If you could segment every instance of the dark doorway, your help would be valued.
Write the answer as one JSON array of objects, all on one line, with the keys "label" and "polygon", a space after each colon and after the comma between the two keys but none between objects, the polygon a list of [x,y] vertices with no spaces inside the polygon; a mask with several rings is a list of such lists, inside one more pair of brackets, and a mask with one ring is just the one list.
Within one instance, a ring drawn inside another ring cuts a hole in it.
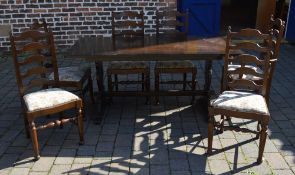
[{"label": "dark doorway", "polygon": [[256,16],[257,10],[258,0],[222,0],[221,10],[220,29],[222,36],[226,33],[228,25],[229,26],[231,26],[233,31],[236,31],[241,29],[250,27],[251,28],[255,28],[256,22]]}]

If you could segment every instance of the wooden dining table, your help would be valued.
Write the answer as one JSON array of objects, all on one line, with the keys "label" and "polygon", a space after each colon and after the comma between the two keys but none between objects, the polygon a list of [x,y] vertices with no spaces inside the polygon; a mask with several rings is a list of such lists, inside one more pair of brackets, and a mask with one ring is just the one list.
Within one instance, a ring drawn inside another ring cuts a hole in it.
[{"label": "wooden dining table", "polygon": [[[160,38],[150,35],[143,38],[124,39],[124,38],[114,40],[112,37],[96,37],[86,36],[79,38],[75,44],[67,50],[66,55],[71,58],[78,58],[90,61],[94,61],[96,66],[96,76],[99,93],[99,98],[101,101],[100,112],[101,110],[101,117],[104,113],[106,98],[106,94],[104,90],[104,75],[103,62],[110,61],[157,61],[180,60],[192,60],[205,61],[205,66],[204,73],[205,81],[203,89],[201,89],[194,91],[187,91],[187,95],[203,95],[208,96],[210,93],[212,70],[212,61],[217,60],[221,60],[225,52],[225,37],[203,38],[167,37]],[[164,91],[159,93],[162,95],[178,95],[174,92],[170,92]],[[153,95],[155,91],[150,91],[148,95]],[[125,92],[132,96],[133,92]],[[98,122],[102,119],[98,116],[97,120]],[[142,95],[147,95],[146,92],[142,92]]]}]

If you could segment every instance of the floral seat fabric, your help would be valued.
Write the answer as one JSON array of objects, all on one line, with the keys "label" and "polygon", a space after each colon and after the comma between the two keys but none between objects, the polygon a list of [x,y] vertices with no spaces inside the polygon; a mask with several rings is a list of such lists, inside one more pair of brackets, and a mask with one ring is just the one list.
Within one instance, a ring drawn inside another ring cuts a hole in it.
[{"label": "floral seat fabric", "polygon": [[144,69],[149,67],[148,63],[143,61],[112,61],[109,66],[110,69]]},{"label": "floral seat fabric", "polygon": [[57,88],[50,88],[48,89],[42,90],[35,92],[27,94],[23,97],[25,104],[29,112],[38,111],[50,108],[52,108],[71,102],[75,101],[81,98],[78,97],[78,96],[70,92]]},{"label": "floral seat fabric", "polygon": [[253,93],[248,92],[232,91],[224,91],[217,99],[211,100],[211,106],[217,108],[235,111],[240,112],[245,112],[269,115],[269,113],[267,105],[265,100],[263,96]]},{"label": "floral seat fabric", "polygon": [[[244,74],[242,78],[243,79],[256,81],[257,80],[261,80],[261,78],[259,77],[248,74]],[[257,73],[262,74],[263,74],[263,71],[258,67],[250,65],[246,65],[245,67],[251,68],[257,72]],[[231,71],[232,71],[236,69],[242,67],[239,65],[228,65],[228,70]],[[239,77],[239,75],[237,74],[233,74],[229,76],[233,79],[238,79]]]},{"label": "floral seat fabric", "polygon": [[[58,68],[59,78],[60,81],[72,81],[79,82],[87,69],[90,69],[87,67],[83,68],[75,67],[61,67],[63,68]],[[49,76],[49,80],[54,80],[54,73],[51,73]]]},{"label": "floral seat fabric", "polygon": [[172,68],[170,69],[177,68],[193,68],[194,66],[194,65],[191,61],[187,60],[183,60],[185,61],[158,61],[156,64],[156,68],[169,68],[167,69]]}]

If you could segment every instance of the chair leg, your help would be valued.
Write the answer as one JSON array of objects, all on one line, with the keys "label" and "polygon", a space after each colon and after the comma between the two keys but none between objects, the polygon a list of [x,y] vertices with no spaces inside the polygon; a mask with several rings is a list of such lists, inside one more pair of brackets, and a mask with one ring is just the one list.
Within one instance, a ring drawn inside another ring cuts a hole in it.
[{"label": "chair leg", "polygon": [[209,116],[208,129],[208,148],[207,153],[210,154],[212,153],[213,135],[214,126],[213,121],[213,116]]},{"label": "chair leg", "polygon": [[29,121],[30,128],[30,132],[32,141],[33,148],[35,156],[35,160],[39,160],[40,156],[39,152],[39,148],[38,139],[36,127],[34,121]]},{"label": "chair leg", "polygon": [[256,139],[259,139],[260,134],[261,130],[261,126],[260,128],[261,124],[261,123],[262,122],[258,121],[257,126],[257,131],[258,133],[256,135]]},{"label": "chair leg", "polygon": [[187,82],[186,84],[187,80],[187,73],[183,73],[183,91],[187,90],[186,89],[186,86]]},{"label": "chair leg", "polygon": [[118,75],[117,74],[113,75],[115,76],[115,90],[118,91]]},{"label": "chair leg", "polygon": [[159,85],[160,83],[159,80],[160,82],[159,77],[160,76],[158,71],[156,69],[155,72],[155,96],[156,104],[159,104]]},{"label": "chair leg", "polygon": [[24,113],[23,112],[23,117],[25,126],[26,136],[28,138],[30,138],[30,132],[29,125],[26,114]]},{"label": "chair leg", "polygon": [[[63,112],[59,112],[59,119],[61,122],[64,117],[64,113]],[[63,123],[61,123],[59,127],[60,127],[61,130],[63,127]]]},{"label": "chair leg", "polygon": [[264,122],[262,122],[261,130],[260,135],[259,150],[259,152],[257,162],[259,164],[261,164],[263,159],[263,154],[265,146],[267,135],[267,124]]},{"label": "chair leg", "polygon": [[77,118],[78,122],[77,120],[78,125],[79,137],[80,139],[79,144],[82,145],[84,144],[84,138],[83,123],[83,107],[81,107],[78,111],[78,120]]},{"label": "chair leg", "polygon": [[95,104],[95,100],[93,90],[93,82],[91,76],[89,76],[88,81],[89,93],[90,99],[91,97],[92,104]]},{"label": "chair leg", "polygon": [[225,116],[223,115],[221,115],[221,119],[220,128],[220,133],[223,133],[224,131],[224,124]]}]

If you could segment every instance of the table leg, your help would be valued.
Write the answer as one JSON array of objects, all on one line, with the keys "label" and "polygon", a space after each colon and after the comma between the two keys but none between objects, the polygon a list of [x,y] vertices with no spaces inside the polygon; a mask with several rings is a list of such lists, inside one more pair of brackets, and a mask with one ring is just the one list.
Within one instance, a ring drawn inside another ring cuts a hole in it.
[{"label": "table leg", "polygon": [[103,71],[103,62],[99,61],[97,61],[95,62],[96,70],[96,78],[98,89],[98,97],[100,100],[100,111],[98,116],[97,117],[95,122],[98,124],[100,124],[101,121],[105,111],[105,99],[104,88]]}]

